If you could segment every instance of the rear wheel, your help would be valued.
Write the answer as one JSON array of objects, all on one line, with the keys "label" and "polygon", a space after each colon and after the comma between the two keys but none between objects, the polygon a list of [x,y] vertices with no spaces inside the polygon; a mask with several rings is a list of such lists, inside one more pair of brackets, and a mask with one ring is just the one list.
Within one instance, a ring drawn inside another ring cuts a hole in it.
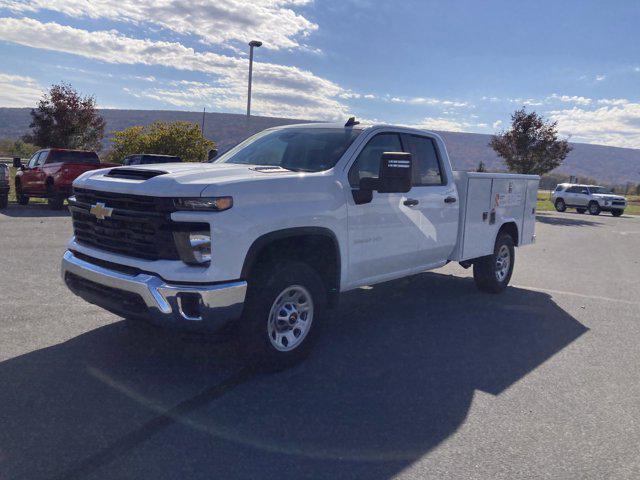
[{"label": "rear wheel", "polygon": [[614,217],[619,217],[623,214],[624,210],[618,209],[614,210],[611,211],[611,212]]},{"label": "rear wheel", "polygon": [[260,269],[261,271],[250,279],[245,308],[240,324],[238,340],[240,349],[247,363],[261,371],[277,371],[294,365],[306,357],[309,353],[319,329],[320,318],[326,304],[326,290],[320,276],[313,268],[302,262],[285,260],[272,262]]},{"label": "rear wheel", "polygon": [[600,207],[598,203],[594,201],[591,201],[588,206],[589,213],[592,215],[599,215],[601,211]]},{"label": "rear wheel", "polygon": [[555,205],[555,209],[559,212],[564,212],[566,209],[566,205],[563,199],[561,198],[560,198],[556,200]]},{"label": "rear wheel", "polygon": [[7,208],[8,204],[8,195],[6,194],[2,195],[0,195],[0,209],[4,209]]},{"label": "rear wheel", "polygon": [[578,214],[584,214],[586,211],[586,209],[584,208],[577,208],[576,210]]},{"label": "rear wheel", "polygon": [[500,293],[507,287],[513,272],[515,257],[514,241],[510,235],[506,233],[500,233],[496,241],[493,254],[479,259],[474,263],[473,274],[476,285],[480,290],[491,293]]}]

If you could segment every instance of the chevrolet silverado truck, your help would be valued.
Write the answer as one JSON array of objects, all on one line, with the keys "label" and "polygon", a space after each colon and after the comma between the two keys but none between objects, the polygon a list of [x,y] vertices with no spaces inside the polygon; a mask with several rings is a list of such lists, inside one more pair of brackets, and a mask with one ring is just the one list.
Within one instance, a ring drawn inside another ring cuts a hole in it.
[{"label": "chevrolet silverado truck", "polygon": [[28,205],[30,197],[47,198],[49,206],[53,209],[58,209],[62,208],[65,198],[71,194],[73,181],[82,173],[92,170],[116,166],[116,164],[106,163],[101,163],[96,153],[91,151],[74,150],[51,148],[38,151],[31,157],[26,165],[21,166],[15,177],[15,190],[18,203],[22,205]]},{"label": "chevrolet silverado truck", "polygon": [[70,199],[74,233],[62,260],[62,277],[71,291],[86,300],[127,319],[146,319],[158,324],[182,328],[235,333],[248,360],[280,369],[301,360],[308,352],[317,335],[327,308],[335,308],[341,292],[423,272],[455,261],[472,268],[476,285],[485,292],[499,293],[508,285],[514,267],[515,247],[533,243],[539,176],[460,172],[453,172],[443,140],[436,134],[420,130],[389,126],[361,126],[351,119],[347,124],[310,124],[269,129],[250,137],[212,163],[154,165],[116,168],[84,173],[74,183],[74,194]]},{"label": "chevrolet silverado truck", "polygon": [[587,211],[592,215],[599,215],[602,211],[609,212],[615,217],[618,217],[622,215],[627,205],[627,201],[625,197],[613,194],[610,190],[605,187],[592,185],[581,185],[564,183],[557,186],[552,195],[552,201],[555,207],[558,212],[564,212],[568,208],[575,208],[578,213],[582,214]]}]

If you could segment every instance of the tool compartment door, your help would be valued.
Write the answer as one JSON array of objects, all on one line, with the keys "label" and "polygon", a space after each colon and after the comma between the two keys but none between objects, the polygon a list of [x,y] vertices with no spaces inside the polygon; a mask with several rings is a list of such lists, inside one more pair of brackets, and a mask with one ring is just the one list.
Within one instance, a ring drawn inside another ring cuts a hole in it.
[{"label": "tool compartment door", "polygon": [[472,259],[490,254],[493,250],[494,237],[491,233],[493,230],[489,222],[492,198],[492,178],[480,178],[468,177],[467,196],[465,204],[464,228],[463,237],[463,246],[461,259]]}]

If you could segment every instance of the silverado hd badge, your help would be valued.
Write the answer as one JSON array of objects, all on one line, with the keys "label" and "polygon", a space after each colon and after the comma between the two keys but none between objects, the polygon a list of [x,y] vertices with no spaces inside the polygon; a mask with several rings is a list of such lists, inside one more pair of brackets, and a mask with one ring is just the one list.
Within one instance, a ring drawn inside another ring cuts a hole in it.
[{"label": "silverado hd badge", "polygon": [[99,202],[92,206],[91,205],[90,213],[95,216],[99,220],[103,220],[108,217],[111,217],[114,208],[107,207],[103,202]]}]

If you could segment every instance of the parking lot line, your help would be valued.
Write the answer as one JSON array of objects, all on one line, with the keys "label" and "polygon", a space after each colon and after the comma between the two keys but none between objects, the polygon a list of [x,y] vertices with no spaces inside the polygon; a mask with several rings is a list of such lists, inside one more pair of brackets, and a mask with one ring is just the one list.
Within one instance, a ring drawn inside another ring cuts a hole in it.
[{"label": "parking lot line", "polygon": [[579,297],[589,299],[602,300],[606,301],[622,303],[632,305],[640,305],[640,301],[633,301],[608,297],[595,295],[591,294],[583,294],[575,292],[541,288],[523,285],[513,285],[513,287],[521,288],[534,291],[545,293],[563,295]]}]

